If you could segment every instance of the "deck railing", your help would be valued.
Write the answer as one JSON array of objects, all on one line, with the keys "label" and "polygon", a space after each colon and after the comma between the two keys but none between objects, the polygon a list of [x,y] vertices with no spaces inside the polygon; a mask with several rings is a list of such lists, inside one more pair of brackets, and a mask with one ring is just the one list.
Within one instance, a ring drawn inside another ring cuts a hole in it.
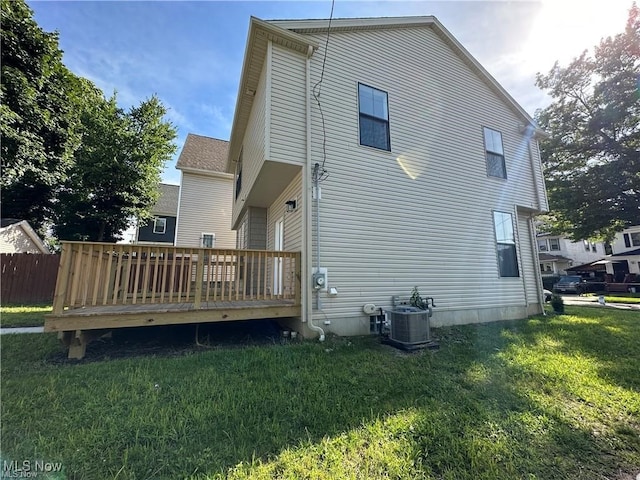
[{"label": "deck railing", "polygon": [[195,308],[200,308],[202,302],[289,299],[300,306],[300,293],[301,265],[299,252],[174,247],[170,246],[117,244],[77,242],[62,242],[62,251],[54,298],[53,315],[61,315],[66,307],[70,309],[94,306],[172,303],[193,303]]}]

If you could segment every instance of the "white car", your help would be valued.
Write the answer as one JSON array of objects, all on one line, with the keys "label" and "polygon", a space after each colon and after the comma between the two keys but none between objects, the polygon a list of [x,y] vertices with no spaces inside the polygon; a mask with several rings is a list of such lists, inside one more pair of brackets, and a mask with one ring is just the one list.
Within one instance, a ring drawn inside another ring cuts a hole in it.
[{"label": "white car", "polygon": [[552,293],[550,290],[544,289],[543,292],[544,296],[544,300],[545,302],[549,302],[551,301]]}]

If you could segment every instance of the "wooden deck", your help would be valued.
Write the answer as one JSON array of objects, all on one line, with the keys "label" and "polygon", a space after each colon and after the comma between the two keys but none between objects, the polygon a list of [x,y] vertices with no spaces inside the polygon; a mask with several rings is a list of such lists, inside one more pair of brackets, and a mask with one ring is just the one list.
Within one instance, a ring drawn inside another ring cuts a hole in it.
[{"label": "wooden deck", "polygon": [[54,300],[53,313],[45,318],[45,332],[58,332],[60,338],[69,349],[69,358],[83,358],[88,342],[109,330],[117,328],[291,317],[301,316],[300,287],[300,253],[277,251],[200,249],[155,246],[121,245],[75,242],[63,242],[62,250]]}]

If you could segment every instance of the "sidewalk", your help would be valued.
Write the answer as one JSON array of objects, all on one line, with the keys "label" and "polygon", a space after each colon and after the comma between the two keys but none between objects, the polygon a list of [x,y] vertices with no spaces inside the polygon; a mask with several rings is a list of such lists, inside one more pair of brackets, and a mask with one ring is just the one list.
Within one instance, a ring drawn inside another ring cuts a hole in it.
[{"label": "sidewalk", "polygon": [[39,327],[24,327],[4,328],[0,328],[0,335],[11,334],[35,333],[43,333],[45,328],[41,326]]},{"label": "sidewalk", "polygon": [[614,308],[628,310],[640,310],[640,304],[611,303],[607,302],[605,305],[601,305],[598,301],[598,296],[591,296],[563,295],[562,297],[565,305],[582,306],[589,306],[605,308]]}]

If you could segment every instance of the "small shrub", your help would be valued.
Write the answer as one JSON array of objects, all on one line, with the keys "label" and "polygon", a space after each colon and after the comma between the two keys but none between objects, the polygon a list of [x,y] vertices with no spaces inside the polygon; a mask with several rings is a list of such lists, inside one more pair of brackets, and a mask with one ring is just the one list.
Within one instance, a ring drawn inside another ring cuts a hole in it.
[{"label": "small shrub", "polygon": [[555,313],[564,314],[565,310],[564,302],[562,297],[560,295],[554,294],[553,294],[551,298],[551,305]]}]

